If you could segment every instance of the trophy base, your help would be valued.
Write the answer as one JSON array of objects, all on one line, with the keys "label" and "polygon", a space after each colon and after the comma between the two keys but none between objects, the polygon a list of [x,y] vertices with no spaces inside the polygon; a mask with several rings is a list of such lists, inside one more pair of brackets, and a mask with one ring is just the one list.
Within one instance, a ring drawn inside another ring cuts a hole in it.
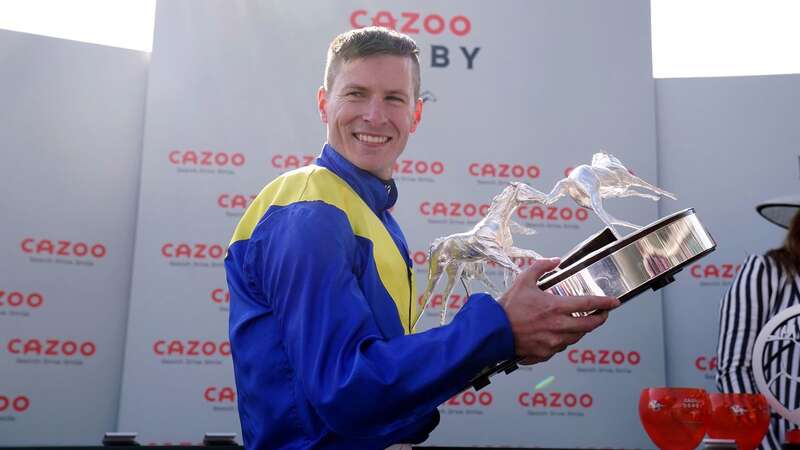
[{"label": "trophy base", "polygon": [[[716,244],[692,209],[688,208],[661,219],[621,239],[616,239],[608,228],[592,236],[572,250],[564,259],[556,270],[543,276],[538,283],[540,289],[556,295],[569,296],[598,295],[618,298],[623,303],[649,289],[655,291],[673,282],[676,274],[689,265],[715,250]],[[490,383],[489,377],[500,372],[510,373],[517,369],[520,359],[505,361],[485,369],[469,383],[478,391]],[[592,312],[575,312],[572,316],[586,316]]]}]

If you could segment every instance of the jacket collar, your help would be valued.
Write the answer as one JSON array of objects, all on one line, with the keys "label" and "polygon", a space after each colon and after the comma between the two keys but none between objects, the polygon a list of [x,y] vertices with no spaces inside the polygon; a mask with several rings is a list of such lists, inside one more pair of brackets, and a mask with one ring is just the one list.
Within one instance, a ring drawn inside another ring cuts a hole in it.
[{"label": "jacket collar", "polygon": [[356,166],[346,159],[331,146],[326,143],[316,161],[317,165],[324,167],[332,171],[350,185],[356,192],[379,217],[383,211],[390,208],[395,204],[398,195],[396,185],[393,179],[385,182],[372,174]]}]

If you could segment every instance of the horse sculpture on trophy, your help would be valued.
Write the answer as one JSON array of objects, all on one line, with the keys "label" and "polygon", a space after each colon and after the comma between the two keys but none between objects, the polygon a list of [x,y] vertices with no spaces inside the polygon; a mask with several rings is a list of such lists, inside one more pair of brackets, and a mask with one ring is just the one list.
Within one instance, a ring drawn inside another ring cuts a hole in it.
[{"label": "horse sculpture on trophy", "polygon": [[429,249],[429,268],[427,284],[422,297],[422,309],[426,307],[434,289],[441,276],[446,273],[448,278],[444,293],[441,314],[441,324],[445,323],[447,312],[447,301],[457,280],[461,279],[466,285],[473,280],[481,281],[497,298],[499,292],[485,274],[485,263],[494,262],[504,270],[504,280],[507,286],[509,282],[509,272],[515,277],[521,270],[511,257],[525,257],[542,258],[536,251],[514,247],[512,233],[532,235],[535,231],[513,222],[510,217],[520,205],[533,202],[544,203],[547,195],[524,183],[512,181],[501,193],[494,197],[486,215],[468,232],[454,234],[434,240]]},{"label": "horse sculpture on trophy", "polygon": [[[586,208],[592,209],[614,234],[618,238],[620,238],[613,225],[623,226],[637,230],[642,227],[626,221],[615,218],[603,209],[602,199],[610,197],[626,197],[635,196],[647,198],[657,202],[662,195],[675,200],[675,195],[648,183],[632,173],[615,156],[602,152],[593,154],[591,165],[579,165],[572,170],[569,175],[558,182],[547,196],[545,203],[550,205],[562,197],[568,195],[579,205]],[[634,188],[645,189],[658,195],[654,195],[635,190]]]}]

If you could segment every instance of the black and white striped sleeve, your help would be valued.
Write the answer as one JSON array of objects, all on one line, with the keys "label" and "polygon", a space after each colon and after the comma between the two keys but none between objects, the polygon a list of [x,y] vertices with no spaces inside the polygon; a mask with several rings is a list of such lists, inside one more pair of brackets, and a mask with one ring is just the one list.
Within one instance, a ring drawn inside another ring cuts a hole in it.
[{"label": "black and white striped sleeve", "polygon": [[769,314],[769,305],[778,285],[779,272],[774,262],[765,256],[751,255],[746,260],[721,302],[720,311],[720,324],[717,354],[717,387],[722,392],[758,392],[754,381],[751,362],[754,343]]}]

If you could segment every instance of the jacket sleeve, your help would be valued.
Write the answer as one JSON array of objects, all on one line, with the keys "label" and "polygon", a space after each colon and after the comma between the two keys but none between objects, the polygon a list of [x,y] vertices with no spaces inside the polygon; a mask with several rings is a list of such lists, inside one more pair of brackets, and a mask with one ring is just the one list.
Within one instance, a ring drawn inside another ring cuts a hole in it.
[{"label": "jacket sleeve", "polygon": [[502,308],[487,294],[474,294],[451,323],[425,332],[388,339],[381,334],[359,284],[356,274],[357,243],[344,214],[336,208],[320,202],[306,202],[285,207],[266,217],[251,240],[245,259],[245,269],[273,309],[282,330],[286,352],[306,395],[323,421],[335,432],[353,437],[374,437],[390,435],[401,429],[426,423],[437,406],[467,386],[469,380],[485,366],[514,356],[514,344],[509,323]]},{"label": "jacket sleeve", "polygon": [[720,309],[720,325],[717,355],[717,387],[722,392],[740,392],[753,393],[758,391],[753,377],[752,362],[753,347],[756,339],[767,319],[771,299],[774,295],[779,279],[777,268],[766,257],[751,255],[746,260],[721,302]]}]

